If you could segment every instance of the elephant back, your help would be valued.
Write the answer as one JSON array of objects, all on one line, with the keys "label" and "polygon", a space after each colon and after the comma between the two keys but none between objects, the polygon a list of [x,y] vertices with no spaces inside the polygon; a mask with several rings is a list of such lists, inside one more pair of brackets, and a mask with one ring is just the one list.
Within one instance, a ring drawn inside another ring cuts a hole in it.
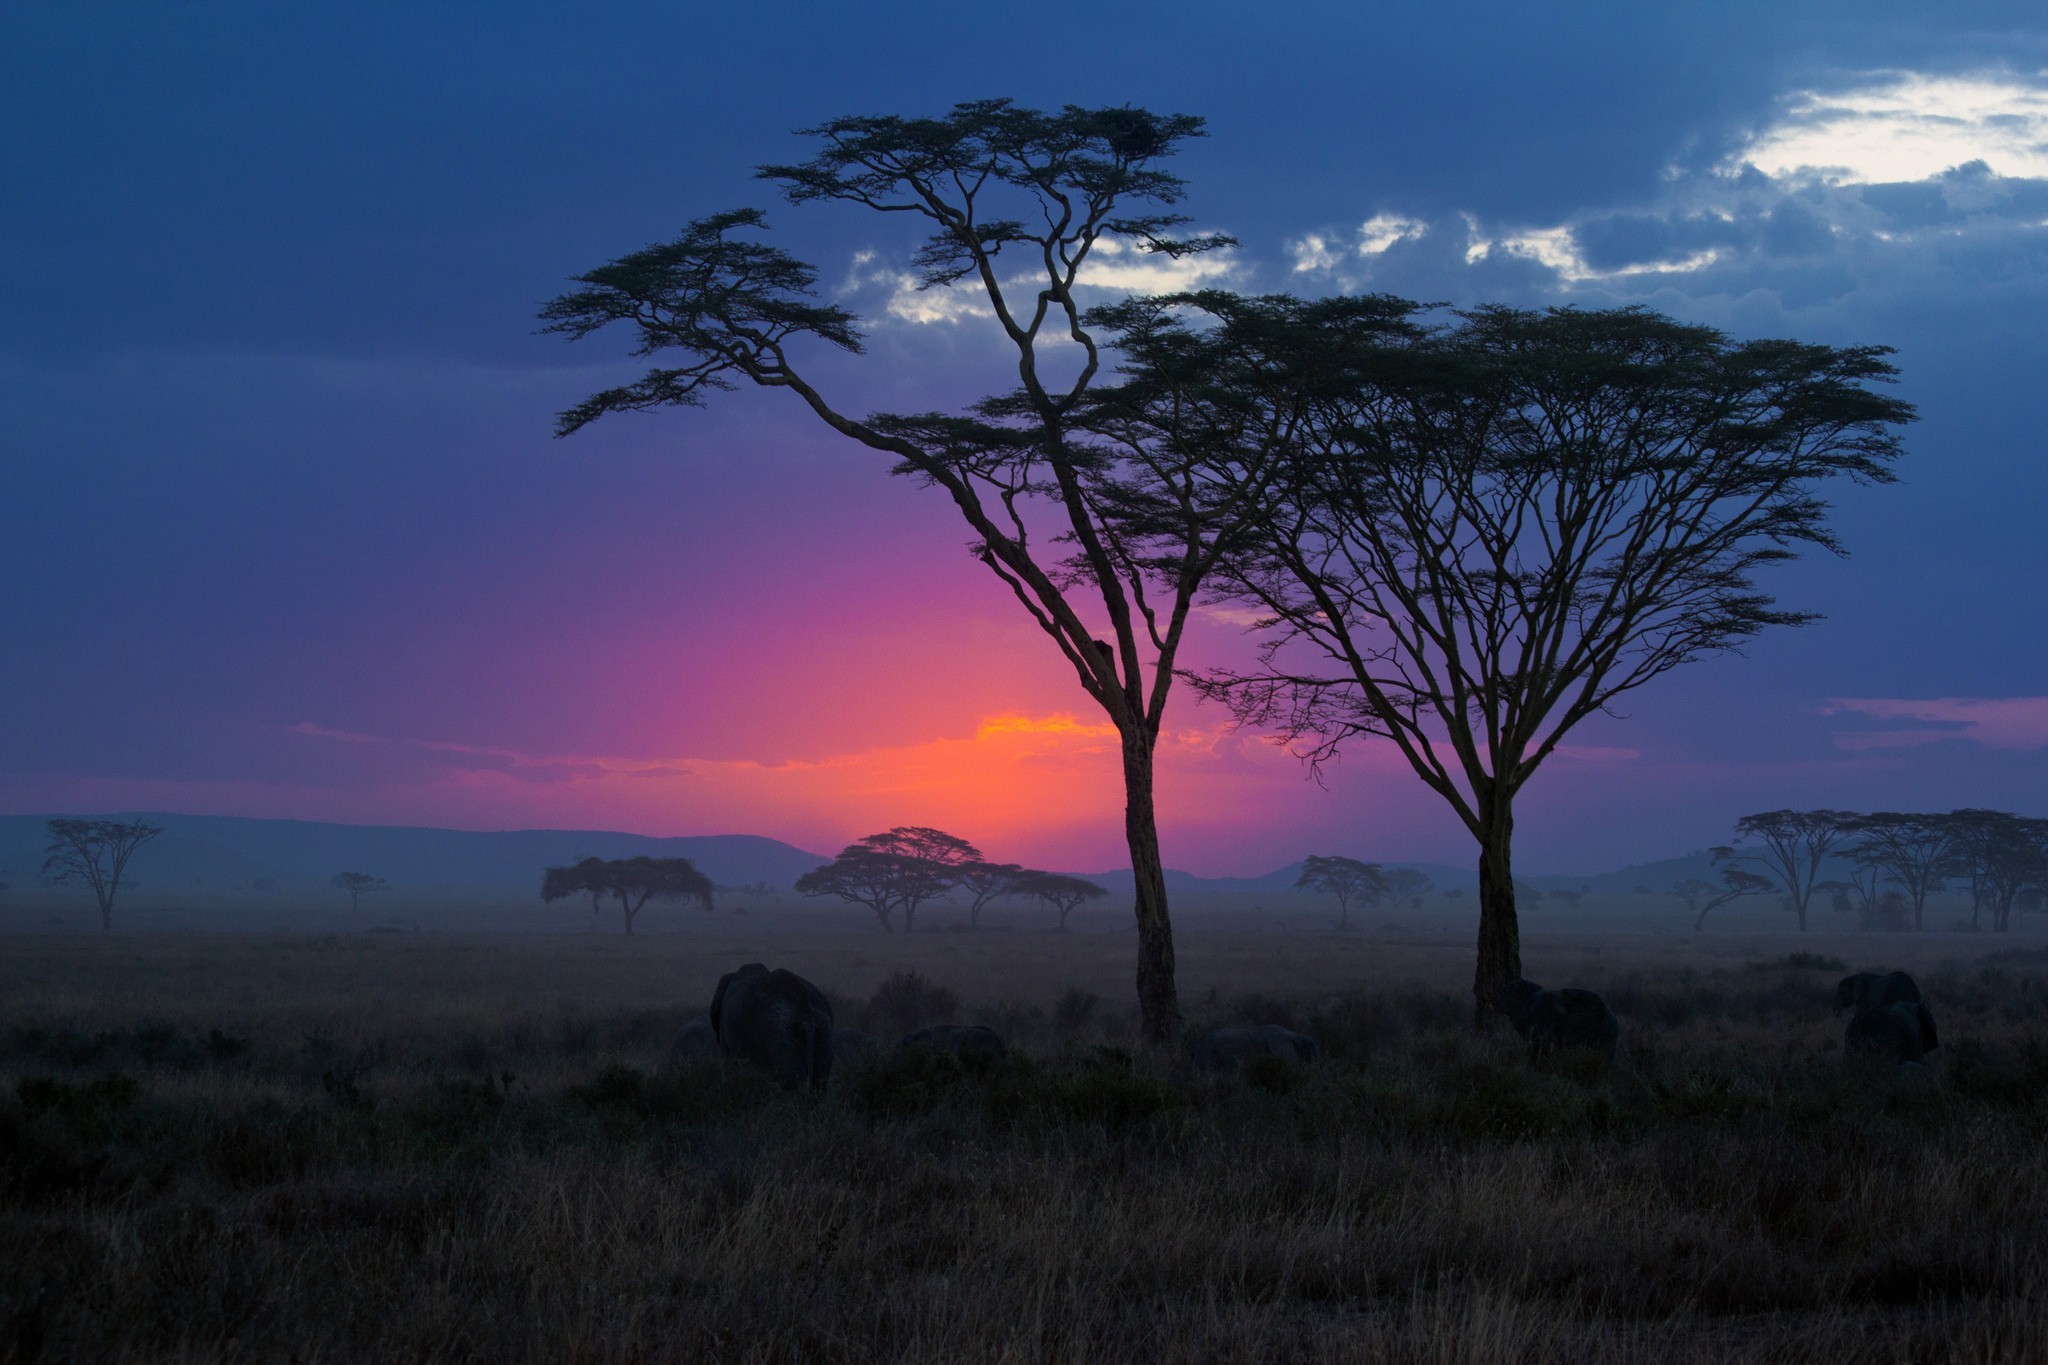
[{"label": "elephant back", "polygon": [[1861,1011],[1848,1024],[1844,1039],[1845,1057],[1851,1061],[1902,1063],[1923,1061],[1933,1032],[1932,1017],[1922,1002],[1898,1002]]},{"label": "elephant back", "polygon": [[1545,993],[1542,987],[1527,978],[1516,978],[1501,984],[1495,991],[1493,999],[1494,1008],[1507,1019],[1518,1035],[1526,1041],[1531,1039],[1536,1019],[1538,1001]]},{"label": "elephant back", "polygon": [[829,1002],[813,984],[787,969],[770,970],[754,962],[722,979],[709,1012],[723,1055],[768,1070],[783,1087],[822,1089],[828,1082],[832,1064],[832,1010]]}]

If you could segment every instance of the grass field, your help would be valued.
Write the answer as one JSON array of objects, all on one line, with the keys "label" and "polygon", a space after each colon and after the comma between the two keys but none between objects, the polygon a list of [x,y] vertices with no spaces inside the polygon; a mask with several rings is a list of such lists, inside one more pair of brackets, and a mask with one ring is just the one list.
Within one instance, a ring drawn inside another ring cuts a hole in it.
[{"label": "grass field", "polygon": [[[1185,931],[1182,993],[1192,1022],[1283,1021],[1315,1033],[1328,1055],[1308,1072],[1261,1068],[1223,1082],[1133,1052],[1127,935],[762,933],[722,929],[683,936],[0,936],[0,1359],[972,1361],[1289,1360],[1544,1361],[1992,1361],[2048,1357],[2048,956],[2026,938],[1743,935],[1533,938],[1530,975],[1603,990],[1623,1020],[1629,1061],[1612,1076],[1533,1069],[1508,1037],[1469,1029],[1469,945],[1446,936]],[[724,971],[751,957],[800,970],[832,995],[842,1023],[888,1035],[941,1012],[998,1026],[1016,1054],[991,1068],[896,1056],[840,1073],[824,1101],[781,1095],[750,1075],[669,1066],[666,1044]],[[1844,1075],[1827,996],[1841,969],[1792,954],[1915,971],[1942,1025],[1934,1067],[1881,1078]]]}]

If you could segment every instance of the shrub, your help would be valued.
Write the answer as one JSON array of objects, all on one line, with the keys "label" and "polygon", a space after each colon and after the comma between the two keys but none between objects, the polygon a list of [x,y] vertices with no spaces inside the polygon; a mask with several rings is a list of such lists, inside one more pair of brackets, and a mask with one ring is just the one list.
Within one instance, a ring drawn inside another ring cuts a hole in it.
[{"label": "shrub", "polygon": [[915,971],[895,973],[880,984],[868,1002],[868,1018],[872,1030],[887,1043],[930,1024],[952,1021],[958,1014],[960,1002],[955,992],[928,982]]}]

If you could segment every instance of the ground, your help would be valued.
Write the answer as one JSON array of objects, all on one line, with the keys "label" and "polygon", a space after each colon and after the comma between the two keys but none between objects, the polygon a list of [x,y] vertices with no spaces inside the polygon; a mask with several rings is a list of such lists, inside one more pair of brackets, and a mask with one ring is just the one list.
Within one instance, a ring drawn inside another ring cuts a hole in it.
[{"label": "ground", "polygon": [[[2009,1360],[2048,1357],[2048,955],[2029,937],[1533,930],[1525,951],[1536,980],[1602,989],[1624,1022],[1627,1057],[1607,1076],[1583,1060],[1536,1070],[1510,1038],[1469,1028],[1470,944],[1447,931],[1329,933],[1315,918],[1181,932],[1182,999],[1196,1024],[1271,1019],[1315,1032],[1327,1054],[1313,1069],[1206,1078],[1135,1049],[1128,933],[824,931],[776,914],[692,922],[688,934],[0,934],[0,1359],[893,1360]],[[899,1057],[842,1072],[823,1101],[781,1095],[748,1075],[668,1066],[666,1043],[732,965],[756,958],[806,974],[833,996],[842,1023],[889,1036],[938,1012],[997,1026],[1018,1054],[998,1067]],[[1879,1077],[1844,1074],[1827,999],[1843,969],[1903,966],[1920,977],[1944,1031],[1935,1067]]]}]

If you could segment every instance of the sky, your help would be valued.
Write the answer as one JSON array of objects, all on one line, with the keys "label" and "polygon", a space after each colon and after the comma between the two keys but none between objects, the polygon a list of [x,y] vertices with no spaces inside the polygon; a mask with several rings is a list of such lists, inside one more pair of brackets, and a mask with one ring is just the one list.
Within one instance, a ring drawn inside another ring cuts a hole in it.
[{"label": "sky", "polygon": [[[1901,395],[1919,406],[1896,486],[1831,494],[1848,559],[1810,558],[1770,573],[1773,594],[1826,619],[1668,676],[1574,735],[1521,799],[1517,864],[1533,873],[1591,872],[1725,842],[1738,815],[1783,806],[2048,811],[2048,642],[2041,593],[2048,508],[2048,20],[2036,5],[1036,4],[1031,12],[942,4],[178,6],[22,1],[0,11],[0,811],[147,809],[382,823],[768,834],[821,852],[895,823],[939,825],[1005,860],[1085,870],[1125,865],[1113,735],[1006,590],[971,560],[955,513],[770,393],[726,394],[706,409],[612,418],[556,441],[555,412],[637,371],[622,339],[538,336],[534,311],[575,276],[709,212],[754,203],[870,331],[866,356],[823,360],[822,383],[851,411],[958,407],[1005,384],[1000,352],[970,312],[904,286],[915,230],[850,208],[779,204],[751,168],[804,155],[798,130],[840,113],[942,114],[955,101],[1004,95],[1030,106],[1133,104],[1205,117],[1209,134],[1176,159],[1196,226],[1240,239],[1199,281],[1252,291],[1384,291],[1460,305],[1644,305],[1736,335],[1896,347]],[[1315,782],[1294,758],[1183,692],[1170,708],[1159,768],[1165,860],[1198,874],[1261,873],[1310,853],[1469,863],[1469,839],[1392,754],[1361,744]],[[1244,648],[1239,626],[1208,612],[1190,640],[1191,663]],[[1193,281],[1105,260],[1097,294]]]}]

